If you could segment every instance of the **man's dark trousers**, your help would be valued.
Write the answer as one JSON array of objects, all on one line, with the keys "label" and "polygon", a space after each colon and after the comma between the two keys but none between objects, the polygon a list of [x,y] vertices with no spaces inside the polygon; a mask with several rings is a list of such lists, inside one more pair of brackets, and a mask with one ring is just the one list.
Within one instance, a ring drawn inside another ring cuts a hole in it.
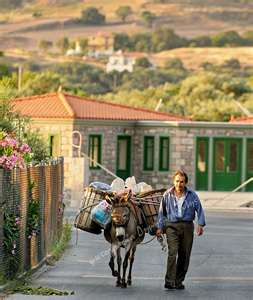
[{"label": "man's dark trousers", "polygon": [[165,278],[165,283],[172,285],[180,285],[184,281],[189,265],[192,246],[193,240],[194,226],[193,222],[180,221],[173,223],[170,222],[166,224],[167,226],[166,231],[168,247],[168,251],[167,270]]}]

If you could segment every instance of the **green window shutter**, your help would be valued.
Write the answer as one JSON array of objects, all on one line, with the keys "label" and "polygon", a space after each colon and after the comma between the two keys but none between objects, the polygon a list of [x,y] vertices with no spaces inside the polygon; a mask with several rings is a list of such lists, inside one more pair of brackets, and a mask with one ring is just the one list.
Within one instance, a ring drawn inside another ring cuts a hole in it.
[{"label": "green window shutter", "polygon": [[90,159],[89,165],[90,169],[100,169],[100,168],[97,164],[97,163],[101,164],[101,153],[102,149],[101,144],[101,135],[90,135],[89,138],[89,157],[95,161],[91,161]]},{"label": "green window shutter", "polygon": [[160,137],[159,144],[159,170],[162,171],[168,171],[169,169],[169,141],[170,143],[169,137]]},{"label": "green window shutter", "polygon": [[143,165],[144,170],[150,171],[154,170],[154,137],[152,136],[145,136],[144,139],[144,167]]}]

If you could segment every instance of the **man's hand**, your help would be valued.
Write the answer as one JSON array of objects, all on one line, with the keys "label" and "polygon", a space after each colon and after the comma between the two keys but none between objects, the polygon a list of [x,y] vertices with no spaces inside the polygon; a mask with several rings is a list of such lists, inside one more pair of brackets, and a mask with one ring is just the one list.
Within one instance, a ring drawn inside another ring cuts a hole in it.
[{"label": "man's hand", "polygon": [[204,231],[204,227],[201,225],[197,225],[197,227],[196,231],[198,236],[201,236],[202,235]]},{"label": "man's hand", "polygon": [[162,229],[157,229],[156,234],[157,238],[158,237],[162,235]]}]

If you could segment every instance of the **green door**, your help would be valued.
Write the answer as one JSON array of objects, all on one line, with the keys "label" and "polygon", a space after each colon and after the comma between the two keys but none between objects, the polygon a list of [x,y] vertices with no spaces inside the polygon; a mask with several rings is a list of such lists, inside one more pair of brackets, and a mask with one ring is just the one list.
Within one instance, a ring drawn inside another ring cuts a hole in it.
[{"label": "green door", "polygon": [[131,137],[129,136],[118,136],[117,145],[117,164],[116,173],[120,178],[125,179],[131,175],[130,173],[131,169]]},{"label": "green door", "polygon": [[241,139],[237,139],[215,138],[214,141],[214,149],[213,154],[214,152],[213,169],[213,190],[224,191],[230,191],[238,187],[241,183],[241,151],[242,143]]},{"label": "green door", "polygon": [[[253,177],[253,139],[248,139],[247,142],[247,153],[246,170],[246,180],[252,177]],[[253,182],[250,182],[250,183],[246,185],[246,191],[253,191]]]},{"label": "green door", "polygon": [[209,139],[206,137],[199,137],[198,139],[197,137],[196,152],[196,189],[199,190],[208,190],[208,158],[209,150],[208,152],[209,144]]}]

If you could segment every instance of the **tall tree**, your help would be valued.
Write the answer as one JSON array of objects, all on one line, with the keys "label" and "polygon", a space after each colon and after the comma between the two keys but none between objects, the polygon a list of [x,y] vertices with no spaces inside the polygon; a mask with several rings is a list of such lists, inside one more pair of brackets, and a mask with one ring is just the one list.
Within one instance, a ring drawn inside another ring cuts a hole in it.
[{"label": "tall tree", "polygon": [[131,15],[133,12],[131,7],[129,6],[120,6],[115,12],[118,17],[124,22],[126,21],[127,17]]}]

